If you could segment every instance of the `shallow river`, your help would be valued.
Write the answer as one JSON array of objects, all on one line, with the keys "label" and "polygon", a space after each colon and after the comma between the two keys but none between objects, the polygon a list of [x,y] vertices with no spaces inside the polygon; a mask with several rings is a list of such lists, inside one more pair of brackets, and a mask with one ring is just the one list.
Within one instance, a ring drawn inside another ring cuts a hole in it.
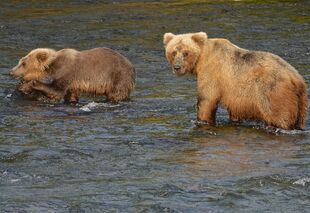
[{"label": "shallow river", "polygon": [[[0,2],[0,212],[263,212],[310,212],[310,133],[293,131],[276,133],[269,133],[261,125],[247,122],[237,125],[230,125],[225,109],[219,109],[217,116],[218,125],[214,127],[196,125],[196,83],[194,77],[188,76],[178,78],[172,74],[164,55],[162,37],[165,32],[179,33],[205,31],[209,37],[226,37],[239,46],[250,49],[269,51],[281,56],[298,69],[309,85],[310,81],[310,1],[201,1],[197,0],[187,1],[92,1],[5,1]],[[116,105],[105,103],[99,98],[94,99],[83,96],[78,106],[31,101],[13,94],[17,80],[10,78],[7,71],[17,63],[18,59],[37,47],[88,49],[99,46],[110,47],[122,53],[132,61],[137,70],[137,85],[130,101]],[[308,118],[306,128],[310,130],[310,123]]]}]

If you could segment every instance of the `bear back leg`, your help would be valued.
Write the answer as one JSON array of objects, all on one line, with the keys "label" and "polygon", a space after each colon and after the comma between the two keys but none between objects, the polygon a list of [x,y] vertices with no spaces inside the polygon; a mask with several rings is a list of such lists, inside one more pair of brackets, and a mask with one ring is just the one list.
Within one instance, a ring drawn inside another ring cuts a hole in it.
[{"label": "bear back leg", "polygon": [[306,85],[303,82],[299,87],[299,93],[297,94],[299,99],[298,106],[298,117],[296,123],[295,128],[300,129],[304,129],[305,125],[306,115],[307,117],[308,105],[308,98]]},{"label": "bear back leg", "polygon": [[269,100],[270,106],[270,110],[263,112],[264,119],[268,125],[286,129],[303,128],[306,114],[307,102],[305,95],[306,91],[297,86],[297,85],[293,80],[289,83],[287,82],[280,85],[275,90],[270,93]]},{"label": "bear back leg", "polygon": [[134,84],[130,82],[124,81],[126,82],[119,83],[113,86],[110,90],[106,91],[106,94],[108,101],[115,102],[124,101],[129,99],[130,93],[133,89],[134,88]]},{"label": "bear back leg", "polygon": [[129,90],[125,88],[121,89],[119,88],[115,88],[115,89],[106,93],[106,94],[108,101],[115,102],[124,101],[129,99],[129,95],[130,91]]}]

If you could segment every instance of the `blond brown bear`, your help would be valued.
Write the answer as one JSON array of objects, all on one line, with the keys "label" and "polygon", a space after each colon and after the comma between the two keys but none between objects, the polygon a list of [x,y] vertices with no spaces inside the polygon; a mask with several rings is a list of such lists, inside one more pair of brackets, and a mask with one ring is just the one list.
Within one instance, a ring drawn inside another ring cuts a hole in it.
[{"label": "blond brown bear", "polygon": [[60,100],[64,98],[66,102],[77,102],[79,93],[86,93],[96,95],[105,95],[109,101],[116,102],[128,99],[131,91],[134,89],[135,81],[135,71],[133,66],[130,61],[120,54],[108,48],[97,48],[83,51],[79,51],[72,49],[65,49],[58,51],[51,49],[43,48],[39,48],[32,51],[26,56],[21,59],[18,64],[9,73],[15,77],[21,77],[25,82],[17,86],[18,90],[25,94],[29,94],[33,91],[37,91],[41,92],[51,99],[56,100]]},{"label": "blond brown bear", "polygon": [[173,72],[179,75],[190,73],[197,76],[197,89],[198,97],[197,106],[198,110],[197,115],[198,120],[205,121],[211,124],[215,124],[215,117],[217,108],[219,104],[223,105],[228,110],[231,121],[237,121],[245,119],[250,119],[264,122],[268,125],[285,129],[304,128],[308,105],[307,88],[302,76],[288,63],[278,56],[271,53],[258,51],[252,51],[240,48],[229,41],[225,39],[208,39],[207,34],[203,32],[193,33],[176,35],[169,33],[164,34],[163,42],[165,46],[167,60],[172,66]]}]

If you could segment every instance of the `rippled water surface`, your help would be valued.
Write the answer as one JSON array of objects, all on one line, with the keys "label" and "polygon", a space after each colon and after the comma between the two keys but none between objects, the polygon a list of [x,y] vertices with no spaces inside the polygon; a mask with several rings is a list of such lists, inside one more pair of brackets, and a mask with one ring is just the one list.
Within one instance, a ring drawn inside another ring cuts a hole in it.
[{"label": "rippled water surface", "polygon": [[[222,108],[218,112],[218,125],[214,127],[196,125],[196,104],[195,78],[190,76],[176,78],[171,72],[165,58],[162,43],[162,35],[166,32],[183,33],[187,32],[204,31],[211,37],[224,37],[244,48],[269,51],[278,54],[298,69],[309,85],[310,81],[310,5],[309,1],[126,1],[0,1],[0,212],[263,212],[310,212],[310,134],[295,131],[270,133],[256,123],[229,124],[226,111]],[[37,47],[88,49],[99,46],[110,47],[122,53],[132,61],[137,71],[137,87],[130,101],[116,105],[105,103],[99,98],[94,99],[84,96],[78,106],[72,106],[27,100],[14,94],[14,89],[17,82],[8,75],[8,69],[14,66],[20,57]],[[310,129],[309,119],[306,128]]]}]

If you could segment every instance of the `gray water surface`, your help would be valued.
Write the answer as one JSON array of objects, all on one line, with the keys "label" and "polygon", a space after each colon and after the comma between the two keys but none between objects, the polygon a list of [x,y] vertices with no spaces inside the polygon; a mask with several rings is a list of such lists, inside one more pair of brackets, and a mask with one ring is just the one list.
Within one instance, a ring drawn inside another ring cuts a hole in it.
[{"label": "gray water surface", "polygon": [[[229,124],[227,113],[223,108],[218,110],[216,127],[196,124],[196,82],[192,75],[178,78],[172,74],[164,54],[162,37],[165,32],[181,33],[203,31],[207,32],[209,37],[223,37],[244,48],[268,51],[278,54],[298,69],[309,86],[310,80],[310,5],[309,1],[102,1],[1,1],[0,10],[0,212],[310,212],[310,134],[306,132],[290,131],[271,134],[259,124],[248,122],[237,125]],[[20,58],[36,47],[88,49],[100,46],[110,47],[122,53],[132,61],[137,70],[137,85],[130,101],[115,105],[103,102],[101,98],[94,99],[84,96],[78,106],[33,101],[14,95],[14,88],[18,81],[9,77],[8,69],[16,65]],[[310,123],[308,119],[306,129],[310,129]]]}]

